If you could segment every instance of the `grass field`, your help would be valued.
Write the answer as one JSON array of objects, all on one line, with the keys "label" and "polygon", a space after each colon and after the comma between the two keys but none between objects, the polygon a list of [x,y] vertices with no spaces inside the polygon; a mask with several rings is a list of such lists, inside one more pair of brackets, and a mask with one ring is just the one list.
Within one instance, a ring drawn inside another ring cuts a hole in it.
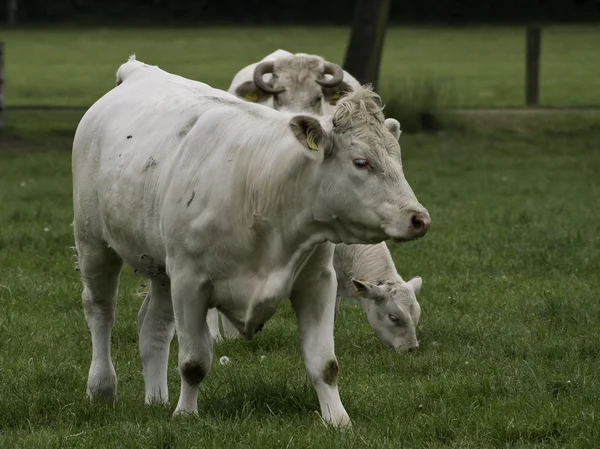
[{"label": "grass field", "polygon": [[[84,394],[92,347],[80,300],[81,290],[72,253],[70,141],[79,113],[12,113],[11,133],[0,140],[0,448],[45,448],[96,447],[109,448],[300,447],[481,448],[530,447],[596,448],[600,439],[600,277],[600,177],[599,127],[597,119],[510,132],[452,131],[437,135],[402,135],[405,172],[421,202],[429,208],[434,222],[425,240],[391,247],[402,276],[422,275],[425,283],[420,297],[423,313],[419,330],[421,348],[417,353],[396,354],[382,347],[371,332],[361,309],[346,303],[336,329],[336,347],[341,369],[340,396],[355,424],[352,431],[339,433],[320,424],[317,399],[303,369],[292,310],[286,303],[253,342],[233,341],[216,346],[212,370],[202,387],[198,419],[171,420],[172,408],[144,407],[141,365],[137,349],[137,316],[144,280],[126,269],[122,277],[117,322],[113,336],[113,355],[119,379],[119,398],[114,405],[88,404]],[[169,385],[173,403],[177,398],[179,381],[173,344]],[[79,104],[92,100],[92,92],[64,99]],[[83,89],[94,81],[75,77],[68,84]],[[97,59],[88,71],[99,79]],[[222,367],[217,360],[226,354],[232,362]],[[55,102],[56,85],[46,97]],[[189,50],[191,59],[203,54]],[[154,49],[149,41],[142,52]]]},{"label": "grass field", "polygon": [[[235,72],[280,47],[295,52],[316,53],[341,64],[348,38],[348,28],[299,28],[110,29],[32,30],[2,30],[0,40],[6,43],[7,105],[53,105],[88,106],[114,85],[114,72],[130,53],[136,52],[139,59],[171,71],[226,90]],[[381,76],[383,93],[407,90],[416,81],[425,79],[437,85],[449,106],[475,106],[479,107],[520,106],[524,105],[524,29],[520,27],[462,27],[456,28],[392,27],[387,34]],[[554,26],[543,28],[541,71],[541,103],[546,106],[600,106],[600,58],[600,35],[596,26]]]}]

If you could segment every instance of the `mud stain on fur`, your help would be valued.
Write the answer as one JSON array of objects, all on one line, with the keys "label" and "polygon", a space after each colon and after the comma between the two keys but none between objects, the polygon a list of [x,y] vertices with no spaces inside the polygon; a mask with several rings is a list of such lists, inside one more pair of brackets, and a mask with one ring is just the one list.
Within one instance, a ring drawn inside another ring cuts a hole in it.
[{"label": "mud stain on fur", "polygon": [[339,368],[337,360],[333,359],[328,361],[325,365],[323,372],[323,378],[326,383],[331,386],[335,386],[337,383]]},{"label": "mud stain on fur", "polygon": [[186,382],[192,385],[198,385],[206,377],[207,371],[199,362],[195,361],[189,361],[184,364],[180,369],[181,375]]},{"label": "mud stain on fur", "polygon": [[150,169],[156,167],[158,164],[158,162],[151,156],[148,160],[144,167],[142,171],[142,173],[144,173]]},{"label": "mud stain on fur", "polygon": [[[168,277],[166,273],[166,267],[158,262],[153,258],[145,254],[143,254],[140,258],[146,266],[144,271],[149,278],[158,278],[161,282],[165,283],[168,281]],[[134,275],[137,271],[135,269]]]},{"label": "mud stain on fur", "polygon": [[184,126],[178,133],[178,137],[184,139],[198,121],[198,117],[192,117]]},{"label": "mud stain on fur", "polygon": [[192,194],[189,200],[187,201],[186,208],[189,207],[195,197],[195,191],[192,191]]}]

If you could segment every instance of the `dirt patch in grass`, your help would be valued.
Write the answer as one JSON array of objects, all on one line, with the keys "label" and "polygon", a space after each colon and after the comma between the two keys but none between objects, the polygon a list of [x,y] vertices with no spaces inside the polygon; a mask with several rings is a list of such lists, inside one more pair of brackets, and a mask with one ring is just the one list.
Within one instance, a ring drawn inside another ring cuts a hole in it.
[{"label": "dirt patch in grass", "polygon": [[513,109],[465,109],[453,111],[454,118],[468,129],[483,132],[510,132],[525,133],[571,131],[594,130],[600,130],[600,109],[576,109],[558,108],[554,109],[534,108],[517,108]]}]

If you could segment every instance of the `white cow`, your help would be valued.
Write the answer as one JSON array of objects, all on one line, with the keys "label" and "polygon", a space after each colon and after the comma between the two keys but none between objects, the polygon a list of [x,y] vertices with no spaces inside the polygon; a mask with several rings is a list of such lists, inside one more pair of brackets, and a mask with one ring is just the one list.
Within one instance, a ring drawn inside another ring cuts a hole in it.
[{"label": "white cow", "polygon": [[351,245],[339,244],[335,246],[334,259],[334,268],[336,272],[338,283],[336,312],[339,306],[339,298],[354,298],[359,300],[376,335],[385,345],[396,350],[413,350],[419,348],[416,330],[421,313],[421,309],[416,297],[422,286],[421,277],[415,277],[405,282],[397,271],[386,243],[383,242],[375,245]]},{"label": "white cow", "polygon": [[169,345],[175,330],[178,337],[181,389],[175,414],[197,414],[198,387],[211,368],[213,353],[212,340],[205,317],[209,308],[216,307],[249,340],[274,313],[282,298],[289,297],[297,316],[301,344],[307,372],[316,390],[324,421],[339,426],[351,425],[340,399],[337,384],[338,363],[335,356],[333,334],[336,282],[333,266],[333,247],[330,243],[375,243],[391,238],[400,242],[424,236],[430,224],[429,214],[417,200],[403,175],[398,142],[399,123],[383,116],[375,93],[362,87],[340,101],[332,117],[285,113],[244,102],[209,86],[166,73],[132,59],[118,70],[119,85],[99,99],[83,116],[75,134],[72,159],[75,242],[83,285],[83,307],[92,338],[92,359],[88,380],[88,396],[114,398],[118,386],[110,349],[120,271],[124,262],[149,277],[151,294],[139,313],[140,346],[147,403],[168,401],[167,373]]},{"label": "white cow", "polygon": [[293,112],[307,112],[319,115],[333,114],[337,102],[343,94],[360,88],[360,83],[348,73],[336,64],[326,61],[320,56],[301,53],[293,54],[282,49],[278,49],[258,62],[249,65],[240,70],[234,77],[230,86],[228,92],[250,102],[256,102],[275,109]]}]

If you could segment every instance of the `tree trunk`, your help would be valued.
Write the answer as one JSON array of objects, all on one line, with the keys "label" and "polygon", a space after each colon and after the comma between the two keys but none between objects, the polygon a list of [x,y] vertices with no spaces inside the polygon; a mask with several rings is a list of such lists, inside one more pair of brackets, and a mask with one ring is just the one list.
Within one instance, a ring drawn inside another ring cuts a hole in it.
[{"label": "tree trunk", "polygon": [[357,0],[354,16],[354,20],[344,62],[344,69],[356,78],[362,84],[371,83],[375,88],[378,81],[380,63],[384,41],[390,6],[390,0]]},{"label": "tree trunk", "polygon": [[17,22],[17,0],[8,0],[7,3],[7,20],[8,26],[15,26]]}]

